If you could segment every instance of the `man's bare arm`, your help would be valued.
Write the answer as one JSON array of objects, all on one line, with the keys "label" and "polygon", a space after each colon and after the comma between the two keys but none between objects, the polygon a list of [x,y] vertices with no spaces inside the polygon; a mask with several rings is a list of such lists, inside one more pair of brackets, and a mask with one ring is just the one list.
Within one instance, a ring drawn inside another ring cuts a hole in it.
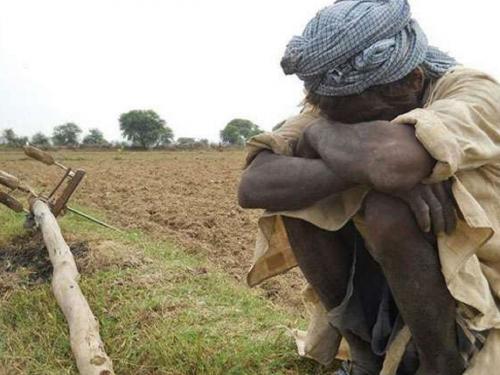
[{"label": "man's bare arm", "polygon": [[369,186],[378,191],[387,192],[407,191],[413,188],[424,179],[430,175],[436,162],[417,139],[413,126],[394,125],[386,121],[378,121],[356,124],[348,124],[334,123],[324,119],[320,119],[304,131],[305,143],[309,145],[331,169],[360,184]]},{"label": "man's bare arm", "polygon": [[321,119],[307,129],[300,143],[305,154],[317,154],[322,159],[309,159],[276,155],[268,151],[261,152],[252,163],[243,175],[239,191],[240,204],[245,208],[263,208],[271,210],[291,210],[305,208],[329,195],[341,192],[356,185],[365,185],[382,192],[394,192],[410,190],[431,173],[435,161],[417,140],[411,126],[396,126],[384,121],[348,125],[331,122]]},{"label": "man's bare arm", "polygon": [[451,233],[456,226],[455,204],[450,183],[446,181],[432,185],[422,185],[421,181],[430,175],[436,162],[417,139],[413,126],[396,125],[383,121],[379,121],[353,125],[332,123],[321,119],[304,132],[305,143],[310,148],[309,152],[317,152],[326,164],[338,168],[339,164],[350,165],[346,170],[349,177],[378,191],[388,193],[405,201],[412,210],[421,230],[425,232],[433,231],[436,235],[442,232]]},{"label": "man's bare arm", "polygon": [[238,195],[240,205],[244,208],[261,208],[275,211],[303,209],[332,194],[346,190],[354,184],[345,179],[338,176],[320,159],[311,159],[278,155],[266,150],[260,152],[243,174],[240,184]]}]

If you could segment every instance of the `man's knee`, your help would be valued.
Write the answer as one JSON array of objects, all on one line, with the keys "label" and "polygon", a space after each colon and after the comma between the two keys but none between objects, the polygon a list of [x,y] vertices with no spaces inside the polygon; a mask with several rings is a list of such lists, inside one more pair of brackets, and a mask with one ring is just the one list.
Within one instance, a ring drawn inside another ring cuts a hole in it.
[{"label": "man's knee", "polygon": [[382,263],[386,260],[397,256],[403,250],[401,244],[408,239],[409,228],[413,228],[415,224],[413,216],[409,208],[403,201],[385,194],[376,192],[371,192],[365,200],[364,209],[364,215],[368,248],[370,252],[377,262]]}]

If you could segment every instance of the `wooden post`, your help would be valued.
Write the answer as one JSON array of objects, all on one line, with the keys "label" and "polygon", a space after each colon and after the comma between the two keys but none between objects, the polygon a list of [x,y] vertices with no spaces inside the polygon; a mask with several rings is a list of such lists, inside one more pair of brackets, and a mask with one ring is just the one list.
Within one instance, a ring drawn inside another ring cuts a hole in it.
[{"label": "wooden post", "polygon": [[79,274],[72,254],[62,235],[59,225],[46,203],[38,199],[34,199],[31,206],[36,222],[40,228],[53,266],[52,290],[69,326],[71,347],[77,364],[78,369],[81,375],[114,375],[112,364],[104,349],[103,343],[99,334],[99,324],[92,312],[78,284]]}]

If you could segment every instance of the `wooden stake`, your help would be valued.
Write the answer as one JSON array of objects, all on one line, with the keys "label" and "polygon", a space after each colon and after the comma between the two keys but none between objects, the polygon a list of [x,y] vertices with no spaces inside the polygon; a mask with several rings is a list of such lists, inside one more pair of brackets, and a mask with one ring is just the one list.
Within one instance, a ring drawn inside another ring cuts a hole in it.
[{"label": "wooden stake", "polygon": [[62,235],[59,225],[45,202],[34,198],[31,206],[36,222],[40,228],[53,266],[52,290],[69,326],[71,347],[77,364],[78,369],[81,375],[114,375],[112,364],[104,349],[104,345],[99,334],[99,324],[92,312],[78,284],[79,274],[72,254]]}]

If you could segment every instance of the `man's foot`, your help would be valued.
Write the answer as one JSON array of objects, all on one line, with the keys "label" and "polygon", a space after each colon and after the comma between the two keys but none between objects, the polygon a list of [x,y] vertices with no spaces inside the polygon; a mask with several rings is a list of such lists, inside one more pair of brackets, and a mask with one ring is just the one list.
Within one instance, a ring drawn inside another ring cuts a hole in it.
[{"label": "man's foot", "polygon": [[344,367],[349,366],[348,369],[350,370],[349,375],[377,375],[380,373],[383,363],[383,357],[376,355],[373,351],[370,344],[362,339],[357,335],[348,330],[340,330],[341,334],[345,338],[349,345],[350,351],[350,361],[343,363]]},{"label": "man's foot", "polygon": [[349,361],[346,361],[342,362],[341,366],[337,371],[332,374],[334,375],[378,375],[378,373],[376,372],[372,372],[361,367]]},{"label": "man's foot", "polygon": [[428,366],[421,366],[415,375],[461,375],[465,372],[466,368],[464,364],[463,360],[459,359],[458,360],[451,362],[446,365],[439,366],[435,366],[431,368]]}]

